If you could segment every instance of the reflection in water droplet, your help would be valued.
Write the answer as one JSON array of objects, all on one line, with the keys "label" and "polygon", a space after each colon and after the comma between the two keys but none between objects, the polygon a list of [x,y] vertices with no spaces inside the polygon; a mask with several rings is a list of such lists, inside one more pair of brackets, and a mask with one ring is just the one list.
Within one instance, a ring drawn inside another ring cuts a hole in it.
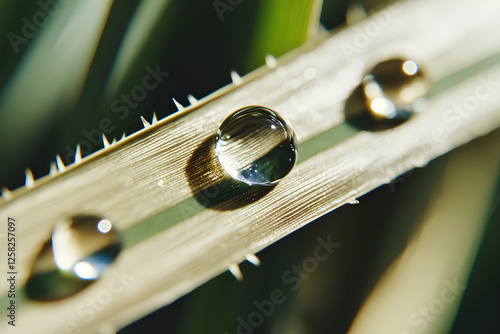
[{"label": "reflection in water droplet", "polygon": [[219,128],[216,139],[216,154],[219,161],[226,172],[236,179],[250,185],[272,185],[288,174],[295,164],[297,155],[295,135],[292,128],[280,115],[268,108],[257,106],[251,106],[239,110],[226,118]]},{"label": "reflection in water droplet", "polygon": [[408,60],[403,63],[403,71],[408,75],[415,75],[418,70],[418,66],[417,65],[414,61],[410,60]]},{"label": "reflection in water droplet", "polygon": [[[83,279],[94,279],[98,278],[108,265],[113,262],[120,250],[120,239],[118,233],[112,229],[112,225],[110,221],[96,216],[74,216],[71,221],[60,222],[54,229],[52,235],[52,244],[55,262],[58,267],[63,270],[76,272],[77,266],[80,270],[78,276]],[[86,267],[91,267],[93,270],[82,270],[82,264]],[[88,275],[83,274],[86,271]]]},{"label": "reflection in water droplet", "polygon": [[97,269],[87,262],[79,262],[74,266],[74,270],[77,276],[83,279],[95,279],[99,277],[99,273],[98,273]]},{"label": "reflection in water droplet", "polygon": [[26,285],[27,295],[32,299],[45,301],[56,300],[67,297],[79,291],[101,276],[106,269],[117,257],[121,249],[121,238],[110,220],[98,216],[80,215],[67,220],[59,222],[55,227],[50,238],[46,243],[37,257],[30,276]]},{"label": "reflection in water droplet", "polygon": [[363,78],[362,83],[365,99],[365,105],[375,119],[398,120],[406,120],[415,112],[421,111],[422,100],[428,91],[429,86],[417,64],[413,60],[395,59],[391,59],[379,63]]},{"label": "reflection in water droplet", "polygon": [[111,222],[109,220],[103,219],[101,220],[100,220],[97,226],[97,229],[102,233],[107,233],[111,230],[112,226]]}]

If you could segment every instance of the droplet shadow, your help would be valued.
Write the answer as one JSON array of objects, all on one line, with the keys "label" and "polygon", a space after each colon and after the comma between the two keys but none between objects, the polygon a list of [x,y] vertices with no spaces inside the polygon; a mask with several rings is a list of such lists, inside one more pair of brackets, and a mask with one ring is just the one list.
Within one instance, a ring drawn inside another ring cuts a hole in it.
[{"label": "droplet shadow", "polygon": [[94,281],[80,279],[74,275],[64,272],[58,268],[54,260],[52,242],[50,238],[43,246],[35,260],[32,271],[27,281],[25,286],[27,297],[32,300],[48,302],[49,301],[57,301],[72,296],[90,285]]},{"label": "droplet shadow", "polygon": [[208,208],[221,211],[238,209],[258,200],[262,198],[274,188],[274,186],[252,186],[234,179],[229,175],[225,171],[221,166],[215,154],[215,134],[205,139],[193,152],[185,168],[185,172],[188,179],[189,185],[194,197],[199,203]]}]

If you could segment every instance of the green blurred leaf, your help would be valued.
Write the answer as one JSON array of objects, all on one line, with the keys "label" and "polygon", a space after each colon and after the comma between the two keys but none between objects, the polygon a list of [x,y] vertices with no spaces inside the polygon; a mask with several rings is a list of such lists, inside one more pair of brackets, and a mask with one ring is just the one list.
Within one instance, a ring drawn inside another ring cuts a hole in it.
[{"label": "green blurred leaf", "polygon": [[308,40],[315,38],[319,28],[319,20],[322,4],[322,0],[300,0],[294,1],[272,0],[261,1],[257,20],[258,24],[255,30],[249,59],[247,69],[251,70],[263,64],[265,56],[269,54],[278,57],[299,46]]}]

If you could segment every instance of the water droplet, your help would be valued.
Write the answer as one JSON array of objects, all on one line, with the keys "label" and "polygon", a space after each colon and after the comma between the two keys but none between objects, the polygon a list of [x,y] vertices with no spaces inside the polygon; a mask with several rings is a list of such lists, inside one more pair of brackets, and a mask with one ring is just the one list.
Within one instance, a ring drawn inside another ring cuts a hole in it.
[{"label": "water droplet", "polygon": [[364,92],[366,107],[375,119],[398,120],[406,120],[415,112],[420,111],[422,105],[422,100],[428,91],[429,85],[416,62],[412,60],[398,59],[391,59],[379,63],[363,78],[362,85]]},{"label": "water droplet", "polygon": [[81,290],[100,277],[103,273],[116,258],[121,250],[121,238],[110,220],[102,217],[90,215],[78,215],[58,223],[53,230],[51,238],[47,241],[36,259],[30,276],[26,285],[27,294],[31,299],[47,301],[56,300],[67,297]]},{"label": "water droplet", "polygon": [[98,278],[102,273],[114,260],[118,254],[121,248],[121,241],[116,229],[113,229],[111,221],[97,216],[75,216],[69,221],[64,221],[57,224],[52,233],[52,244],[55,263],[61,269],[65,271],[72,272],[82,279],[87,279],[92,280]]},{"label": "water droplet", "polygon": [[383,130],[397,125],[407,120],[416,113],[424,110],[427,104],[425,98],[430,86],[428,81],[415,61],[406,59],[394,58],[379,63],[364,76],[361,82],[354,90],[346,101],[344,109],[346,120],[358,127],[365,130]]},{"label": "water droplet", "polygon": [[296,141],[293,129],[285,119],[273,110],[258,106],[252,106],[238,110],[225,119],[219,128],[216,139],[216,155],[224,170],[235,179],[251,185],[271,185],[276,183],[290,172],[295,164],[297,158]]}]

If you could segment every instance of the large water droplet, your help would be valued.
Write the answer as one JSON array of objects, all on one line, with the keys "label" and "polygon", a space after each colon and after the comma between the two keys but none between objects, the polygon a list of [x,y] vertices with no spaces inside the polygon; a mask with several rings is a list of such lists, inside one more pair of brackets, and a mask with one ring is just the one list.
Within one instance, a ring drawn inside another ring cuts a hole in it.
[{"label": "large water droplet", "polygon": [[98,216],[88,215],[78,215],[64,221],[59,222],[55,227],[50,238],[43,247],[36,260],[26,286],[28,297],[37,300],[55,300],[67,297],[79,291],[101,276],[106,269],[117,257],[121,249],[121,238],[110,220]]},{"label": "large water droplet", "polygon": [[235,179],[251,185],[273,185],[289,173],[295,164],[297,158],[296,141],[293,129],[285,119],[273,110],[258,106],[251,106],[238,110],[225,119],[219,128],[216,138],[216,155],[224,170]]},{"label": "large water droplet", "polygon": [[362,83],[366,107],[375,119],[396,120],[406,120],[416,112],[420,111],[423,105],[422,100],[429,90],[429,85],[418,66],[413,60],[397,59],[391,59],[379,63],[363,78]]}]

